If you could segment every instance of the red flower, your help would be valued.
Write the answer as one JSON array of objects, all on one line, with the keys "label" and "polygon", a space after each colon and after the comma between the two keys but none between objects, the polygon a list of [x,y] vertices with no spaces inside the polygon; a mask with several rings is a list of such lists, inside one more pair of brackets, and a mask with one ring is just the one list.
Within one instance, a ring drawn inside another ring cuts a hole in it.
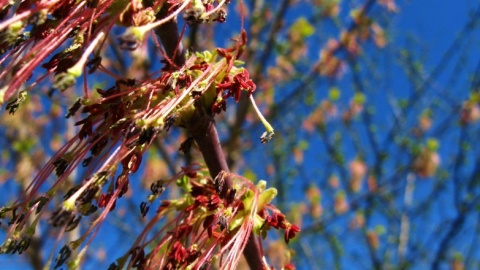
[{"label": "red flower", "polygon": [[243,69],[242,72],[234,76],[233,78],[229,76],[224,79],[222,83],[217,84],[217,93],[228,89],[228,91],[223,97],[224,100],[232,96],[235,98],[236,102],[238,102],[240,98],[242,90],[247,90],[250,96],[256,89],[256,86],[252,80],[250,79],[248,71],[245,69]]},{"label": "red flower", "polygon": [[285,221],[286,221],[285,215],[278,211],[278,210],[274,210],[271,216],[267,216],[266,219],[266,223],[271,226],[277,229],[281,228],[286,229]]},{"label": "red flower", "polygon": [[[106,193],[108,194],[102,194],[98,202],[98,206],[102,208],[107,206],[107,205],[112,198],[113,200],[112,195],[114,194],[110,193]],[[110,211],[114,210],[116,205],[116,199],[113,203],[111,208]]]},{"label": "red flower", "polygon": [[226,111],[226,103],[225,99],[221,99],[220,101],[217,101],[213,104],[211,110],[213,115],[214,114],[219,114],[223,111]]},{"label": "red flower", "polygon": [[192,226],[187,224],[185,224],[178,226],[174,231],[174,237],[178,239],[182,239],[184,237],[188,236],[192,231]]},{"label": "red flower", "polygon": [[214,194],[215,195],[211,195],[210,200],[208,203],[207,208],[210,211],[216,210],[221,201],[219,196]]},{"label": "red flower", "polygon": [[287,224],[287,227],[285,229],[285,236],[284,234],[285,241],[288,245],[290,239],[294,238],[295,236],[300,230],[296,225],[291,224]]},{"label": "red flower", "polygon": [[176,262],[180,263],[187,259],[187,251],[179,241],[176,241],[173,246],[172,250],[170,254],[170,259],[172,259]]},{"label": "red flower", "polygon": [[213,223],[215,219],[215,215],[209,215],[204,219],[203,226],[207,231],[209,237],[212,237],[213,233]]}]

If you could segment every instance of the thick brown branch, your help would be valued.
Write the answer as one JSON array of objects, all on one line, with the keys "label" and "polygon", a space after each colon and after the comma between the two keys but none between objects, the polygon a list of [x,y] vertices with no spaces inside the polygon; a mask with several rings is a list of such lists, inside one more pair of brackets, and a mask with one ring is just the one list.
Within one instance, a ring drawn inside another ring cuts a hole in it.
[{"label": "thick brown branch", "polygon": [[[228,173],[229,171],[219,139],[214,121],[211,117],[197,113],[192,118],[191,124],[188,128],[197,144],[202,154],[210,172],[211,176],[215,178],[223,171]],[[252,232],[249,237],[248,242],[243,252],[250,269],[263,269],[262,252],[260,247],[255,239],[255,238]],[[232,187],[232,181],[230,177],[226,176],[220,190],[220,196],[225,197],[227,193]]]},{"label": "thick brown branch", "polygon": [[[173,62],[178,67],[180,67],[186,62],[183,46],[178,33],[179,33],[177,24],[176,19],[170,21],[155,29],[155,32],[160,39],[164,48],[166,54]],[[168,16],[168,9],[172,6],[169,4],[164,4],[160,11],[157,14],[157,19],[162,19]]]},{"label": "thick brown branch", "polygon": [[[215,125],[214,120],[207,115],[201,115],[201,113],[195,113],[191,120],[190,124],[187,128],[193,137],[203,156],[206,164],[212,177],[215,178],[223,171],[228,173],[229,171],[219,139]],[[225,197],[227,190],[232,188],[232,182],[230,177],[226,176],[224,179],[224,183],[222,188],[221,197]]]}]

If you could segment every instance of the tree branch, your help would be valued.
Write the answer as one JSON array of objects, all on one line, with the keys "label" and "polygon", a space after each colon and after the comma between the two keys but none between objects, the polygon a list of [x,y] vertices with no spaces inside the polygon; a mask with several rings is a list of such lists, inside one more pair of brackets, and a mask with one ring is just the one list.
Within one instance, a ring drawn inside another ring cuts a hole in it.
[{"label": "tree branch", "polygon": [[[155,32],[160,39],[164,48],[166,55],[179,67],[183,66],[186,60],[185,58],[184,49],[180,38],[176,18],[175,20],[171,20],[166,23],[155,29]],[[158,20],[163,19],[168,16],[168,11],[171,6],[170,4],[165,3],[161,9],[156,16]]]},{"label": "tree branch", "polygon": [[[206,164],[213,179],[215,179],[222,171],[228,173],[229,169],[219,140],[215,124],[213,117],[202,110],[198,109],[194,114],[187,128],[194,138],[204,158]],[[180,68],[186,61],[176,21],[173,20],[159,27],[155,31],[161,41],[167,56],[172,59],[175,64]],[[252,232],[243,252],[250,269],[257,270],[263,269],[262,251]],[[231,179],[228,175],[223,179],[224,181],[219,190],[220,196],[224,198],[232,187],[232,183]],[[158,19],[166,17],[171,4],[165,4],[157,15]]]}]

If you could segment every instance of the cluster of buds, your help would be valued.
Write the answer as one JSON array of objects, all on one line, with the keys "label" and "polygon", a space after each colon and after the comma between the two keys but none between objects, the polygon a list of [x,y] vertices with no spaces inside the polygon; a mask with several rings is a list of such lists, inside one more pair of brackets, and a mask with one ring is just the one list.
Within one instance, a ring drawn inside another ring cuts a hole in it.
[{"label": "cluster of buds", "polygon": [[[29,86],[24,90],[28,92],[50,76],[54,75],[54,89],[65,90],[76,84],[76,80],[82,75],[85,65],[89,66],[91,73],[101,66],[100,47],[106,44],[105,38],[111,30],[114,25],[124,26],[128,27],[127,33],[120,38],[120,47],[132,50],[138,47],[146,33],[176,18],[182,12],[189,22],[217,21],[224,22],[226,18],[225,6],[230,1],[202,1],[198,0],[188,1],[171,0],[167,1],[114,1],[110,0],[80,1],[62,0],[58,1],[22,1],[19,5],[9,4],[0,8],[0,52],[4,68],[0,74],[0,80],[4,82],[0,87],[0,105],[11,99],[24,82],[29,82]],[[159,21],[156,16],[162,7],[168,4],[170,8],[166,17]],[[47,70],[42,74],[37,71],[40,65]],[[87,59],[93,51],[95,56],[91,60]],[[33,77],[34,69],[39,76]],[[55,51],[60,51],[48,60]]]},{"label": "cluster of buds", "polygon": [[[284,229],[284,238],[287,243],[299,232],[299,228],[287,221],[284,215],[270,203],[278,193],[275,188],[266,188],[266,181],[260,181],[256,186],[249,180],[238,176],[225,173],[221,173],[215,181],[207,176],[206,170],[191,167],[185,169],[173,180],[162,182],[162,188],[174,183],[184,191],[184,196],[180,198],[162,201],[152,219],[127,253],[112,264],[113,269],[120,269],[126,266],[131,267],[172,269],[205,267],[213,264],[222,269],[236,269],[243,249],[251,232],[264,237],[271,228]],[[160,236],[156,235],[151,239],[146,238],[149,228],[171,212],[176,212],[175,218],[168,219],[161,231],[167,232]],[[218,194],[218,183],[225,177],[231,177],[233,181],[233,188],[225,198],[221,198]],[[157,198],[157,184],[152,187],[152,195],[149,196],[148,203],[153,203],[152,198]],[[153,244],[154,248],[149,252],[143,251]]]},{"label": "cluster of buds", "polygon": [[425,145],[415,151],[416,156],[413,162],[412,167],[415,173],[416,173],[423,178],[430,177],[434,176],[437,171],[437,169],[440,164],[440,159],[439,155],[437,151],[439,147],[438,141],[434,139],[428,139]]},{"label": "cluster of buds", "polygon": [[[231,2],[228,0],[217,1],[207,0],[193,0],[188,6],[185,10],[183,17],[187,22],[191,25],[208,22],[218,21],[218,22],[222,23],[226,21],[227,14],[225,5]],[[214,2],[218,2],[215,7]]]},{"label": "cluster of buds", "polygon": [[[145,152],[160,133],[169,131],[172,126],[189,126],[193,113],[204,112],[214,115],[226,110],[226,100],[232,98],[238,102],[243,90],[247,93],[267,130],[261,139],[264,143],[273,136],[273,129],[259,112],[252,95],[256,88],[247,71],[239,60],[246,42],[246,34],[244,30],[234,47],[190,55],[184,66],[173,68],[168,61],[158,77],[151,76],[141,82],[135,79],[116,79],[115,85],[107,89],[97,89],[92,93],[86,88],[83,96],[78,98],[64,117],[77,119],[78,133],[65,144],[40,171],[25,191],[24,195],[9,208],[2,212],[1,219],[8,212],[12,219],[8,231],[9,237],[1,252],[22,253],[28,246],[28,239],[49,207],[43,207],[50,204],[76,169],[83,165],[86,177],[63,195],[64,201],[50,215],[49,223],[63,232],[75,229],[85,216],[100,212],[90,217],[91,225],[80,238],[61,248],[55,267],[60,267],[74,252],[78,256],[68,262],[73,268],[80,264],[92,238],[109,213],[115,210],[116,201],[129,191],[130,175],[139,169]],[[165,1],[149,1],[149,6],[141,1],[79,1],[61,0],[53,4],[47,1],[24,1],[19,5],[5,6],[0,15],[10,14],[10,19],[0,23],[0,35],[8,37],[0,45],[0,53],[5,54],[2,60],[6,67],[0,74],[0,80],[6,83],[0,86],[0,105],[11,98],[38,67],[43,67],[45,72],[14,100],[8,103],[7,110],[13,114],[25,100],[29,90],[49,76],[53,76],[53,88],[64,91],[75,85],[86,69],[91,73],[100,70],[109,73],[102,64],[101,47],[107,43],[106,38],[114,24],[128,26],[127,34],[120,39],[121,47],[134,50],[149,31],[176,18],[182,12],[193,15],[194,21],[224,21],[226,14],[221,8],[230,1],[189,1],[168,1],[169,10],[167,16],[159,20],[154,15],[158,13]],[[151,188],[152,194],[140,206],[141,216],[146,217],[151,206],[169,184],[174,183],[185,191],[185,196],[170,200],[163,200],[154,217],[125,256],[112,265],[157,268],[176,269],[180,267],[204,266],[216,263],[227,270],[235,268],[251,233],[264,236],[271,227],[284,230],[287,244],[300,229],[288,222],[283,214],[270,203],[278,192],[262,181],[256,186],[246,179],[222,173],[215,181],[208,178],[206,172],[195,168],[184,169],[170,180],[157,182]],[[158,221],[171,212],[177,212],[176,219],[166,222],[165,228],[150,241],[146,241],[146,235]],[[223,193],[221,185],[223,176],[235,178],[234,186]],[[56,182],[42,195],[47,178],[54,173],[57,177]],[[157,241],[156,247],[147,254],[144,250],[153,241]],[[63,49],[46,61],[63,44]],[[193,242],[198,244],[187,247]],[[32,33],[26,34],[28,28]]]}]

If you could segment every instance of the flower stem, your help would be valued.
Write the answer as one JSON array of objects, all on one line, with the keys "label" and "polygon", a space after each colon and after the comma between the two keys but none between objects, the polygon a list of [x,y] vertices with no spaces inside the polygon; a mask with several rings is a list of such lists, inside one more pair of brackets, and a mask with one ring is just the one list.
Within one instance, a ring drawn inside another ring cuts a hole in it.
[{"label": "flower stem", "polygon": [[264,143],[265,143],[272,139],[274,135],[274,130],[270,123],[267,121],[258,108],[253,97],[253,95],[250,95],[249,98],[251,102],[253,107],[261,121],[266,129],[266,132],[263,133],[261,137],[261,142]]}]

